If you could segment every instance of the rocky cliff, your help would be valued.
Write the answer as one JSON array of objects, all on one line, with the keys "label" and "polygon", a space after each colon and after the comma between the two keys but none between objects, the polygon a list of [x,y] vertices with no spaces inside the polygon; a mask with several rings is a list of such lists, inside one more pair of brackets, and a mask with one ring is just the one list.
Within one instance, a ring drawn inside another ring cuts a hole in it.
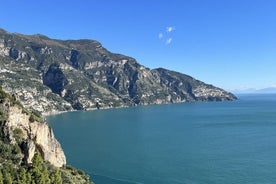
[{"label": "rocky cliff", "polygon": [[14,99],[9,99],[7,94],[5,94],[1,89],[0,102],[0,111],[1,117],[0,121],[1,133],[1,137],[11,144],[19,144],[22,150],[22,160],[28,164],[30,164],[34,155],[36,151],[40,152],[44,160],[49,162],[53,165],[57,167],[61,167],[66,165],[66,159],[63,151],[59,143],[55,138],[52,130],[44,121],[44,120],[32,113],[31,113],[22,107],[19,102]]},{"label": "rocky cliff", "polygon": [[87,184],[94,183],[89,180],[89,176],[82,171],[66,165],[66,159],[63,151],[59,143],[55,138],[52,130],[46,123],[42,117],[36,112],[30,112],[17,100],[15,95],[10,95],[2,90],[0,85],[0,183],[22,183],[26,184],[37,183],[41,184],[46,183],[59,183],[82,184]]},{"label": "rocky cliff", "polygon": [[64,111],[75,109],[82,109],[100,107],[111,107],[141,105],[166,103],[187,102],[187,101],[232,100],[237,99],[234,95],[223,90],[204,83],[186,75],[164,69],[155,69],[151,70],[141,65],[133,58],[118,54],[111,53],[98,42],[93,40],[54,40],[42,35],[32,35],[12,34],[2,30],[0,32],[0,83],[4,89],[17,95],[25,106],[36,109],[41,112]]},{"label": "rocky cliff", "polygon": [[53,165],[57,167],[61,167],[66,164],[66,159],[63,151],[60,144],[55,138],[52,130],[45,122],[43,123],[35,121],[30,123],[30,115],[22,113],[22,110],[16,107],[11,107],[9,110],[8,117],[7,121],[5,125],[7,128],[9,136],[13,143],[15,138],[11,134],[16,129],[20,128],[22,131],[22,137],[25,142],[25,160],[30,164],[36,150],[40,152],[45,161],[49,161]]}]

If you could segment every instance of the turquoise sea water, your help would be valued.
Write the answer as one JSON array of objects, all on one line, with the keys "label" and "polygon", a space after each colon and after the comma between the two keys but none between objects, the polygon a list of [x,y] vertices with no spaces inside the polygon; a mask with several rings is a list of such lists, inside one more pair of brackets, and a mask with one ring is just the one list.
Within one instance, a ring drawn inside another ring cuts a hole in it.
[{"label": "turquoise sea water", "polygon": [[130,108],[75,112],[46,117],[52,127],[66,154],[68,164],[82,169],[91,175],[91,179],[97,184],[130,184],[134,183],[153,184],[269,184],[276,184],[276,95],[241,95],[237,101],[225,102],[190,103],[167,105],[160,105]]}]

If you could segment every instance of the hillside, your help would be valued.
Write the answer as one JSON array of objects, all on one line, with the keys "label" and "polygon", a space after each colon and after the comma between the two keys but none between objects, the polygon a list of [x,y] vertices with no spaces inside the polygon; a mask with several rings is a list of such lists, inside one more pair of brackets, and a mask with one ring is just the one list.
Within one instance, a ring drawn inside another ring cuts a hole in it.
[{"label": "hillside", "polygon": [[66,159],[63,151],[59,143],[55,138],[52,130],[38,113],[29,111],[22,106],[20,102],[16,100],[15,96],[11,96],[3,91],[0,86],[0,183],[10,184],[14,183],[23,184],[59,184],[63,183],[80,184],[86,184],[90,183],[88,176],[82,171],[66,165]]},{"label": "hillside", "polygon": [[172,103],[196,101],[214,101],[233,100],[237,98],[234,95],[214,86],[206,84],[187,75],[159,68],[151,70],[141,65],[133,58],[118,54],[111,53],[106,49],[97,41],[84,39],[80,40],[55,40],[42,35],[31,35],[13,34],[9,33],[4,30],[0,30],[0,83],[6,91],[16,95],[26,107],[34,109],[40,112],[69,111],[74,109],[78,110],[91,108],[114,107],[131,106],[153,104]]}]

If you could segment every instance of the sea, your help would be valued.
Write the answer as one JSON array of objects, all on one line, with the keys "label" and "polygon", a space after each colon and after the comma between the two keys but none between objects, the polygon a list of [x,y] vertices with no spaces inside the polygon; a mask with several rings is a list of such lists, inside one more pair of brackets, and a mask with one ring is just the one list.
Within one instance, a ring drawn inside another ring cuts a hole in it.
[{"label": "sea", "polygon": [[81,169],[90,175],[91,180],[98,184],[276,184],[276,94],[245,94],[238,96],[238,100],[234,101],[212,102],[200,102],[143,106],[128,108],[70,112],[46,117],[48,121],[65,152],[68,164]]}]

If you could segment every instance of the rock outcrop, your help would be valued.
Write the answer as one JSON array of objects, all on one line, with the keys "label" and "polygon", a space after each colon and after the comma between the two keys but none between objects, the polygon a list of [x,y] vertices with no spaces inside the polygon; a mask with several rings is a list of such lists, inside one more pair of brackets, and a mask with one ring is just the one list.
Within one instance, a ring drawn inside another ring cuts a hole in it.
[{"label": "rock outcrop", "polygon": [[[0,177],[0,183],[61,183],[84,184],[94,183],[90,181],[89,176],[82,171],[71,166],[66,165],[66,159],[63,151],[59,143],[55,138],[52,130],[43,119],[38,112],[31,112],[24,108],[21,103],[17,100],[16,95],[11,95],[3,91],[0,85],[0,161],[1,159],[0,168],[0,175],[5,177]],[[3,173],[9,173],[8,179]]]},{"label": "rock outcrop", "polygon": [[23,150],[23,158],[28,164],[31,163],[33,157],[35,153],[35,151],[39,151],[45,161],[49,161],[53,166],[60,167],[66,165],[66,159],[63,151],[60,144],[55,138],[52,130],[44,121],[39,122],[31,117],[34,114],[31,114],[17,105],[13,105],[7,100],[0,102],[0,110],[1,114],[5,114],[5,118],[1,122],[2,131],[1,135],[7,138],[10,143],[15,145],[18,141],[23,142],[21,146]]}]

